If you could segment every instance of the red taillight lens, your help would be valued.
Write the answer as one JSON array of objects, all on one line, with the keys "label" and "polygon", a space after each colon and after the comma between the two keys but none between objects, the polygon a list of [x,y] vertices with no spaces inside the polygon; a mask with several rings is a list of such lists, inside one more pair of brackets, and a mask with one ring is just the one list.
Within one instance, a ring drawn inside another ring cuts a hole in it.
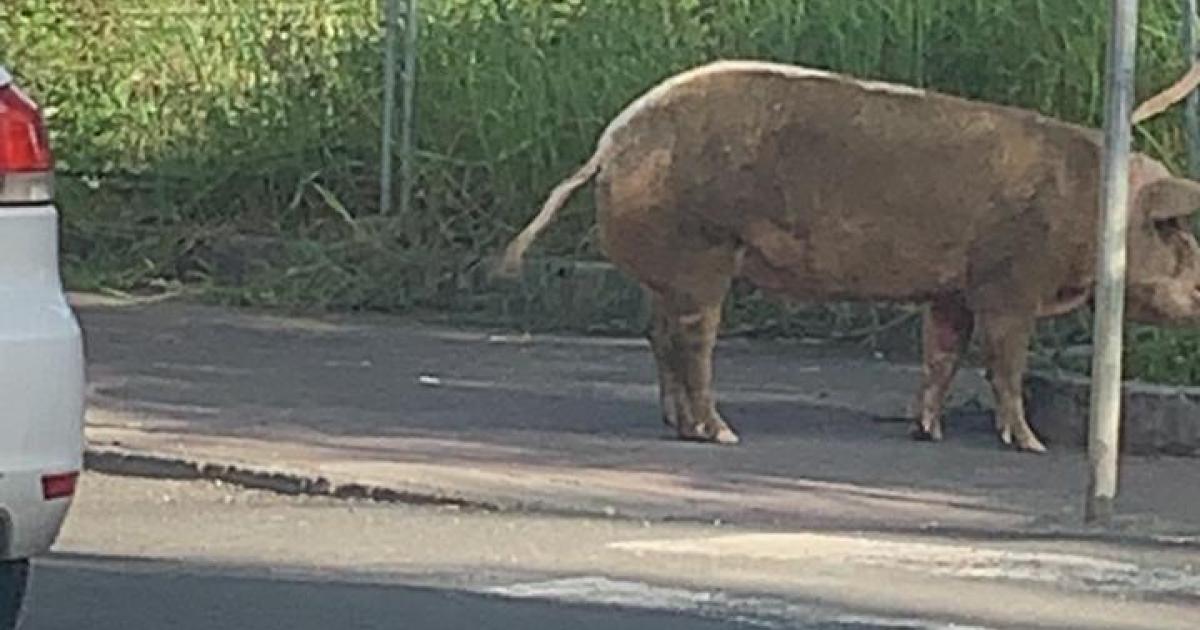
[{"label": "red taillight lens", "polygon": [[53,158],[43,120],[39,110],[32,100],[12,84],[0,88],[0,176],[9,173],[45,172],[53,168]]},{"label": "red taillight lens", "polygon": [[48,501],[73,496],[75,492],[79,473],[77,471],[67,473],[48,475],[42,477],[43,499]]}]

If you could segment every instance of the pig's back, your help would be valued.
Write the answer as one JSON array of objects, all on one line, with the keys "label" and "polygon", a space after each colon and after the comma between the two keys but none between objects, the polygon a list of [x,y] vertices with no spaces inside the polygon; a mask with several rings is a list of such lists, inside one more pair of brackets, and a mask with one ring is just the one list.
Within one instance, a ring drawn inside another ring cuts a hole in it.
[{"label": "pig's back", "polygon": [[[745,274],[763,287],[806,296],[914,299],[966,287],[974,260],[990,239],[1002,241],[1011,252],[989,252],[986,256],[1017,256],[1048,247],[1063,212],[1074,185],[1071,170],[1086,170],[1095,140],[1090,132],[1026,112],[898,86],[858,81],[806,69],[758,62],[723,62],[683,74],[633,108],[613,137],[627,149],[621,159],[636,161],[651,151],[671,156],[664,183],[680,211],[706,223],[735,231],[747,245]],[[1072,166],[1063,154],[1082,147],[1089,156]]]}]

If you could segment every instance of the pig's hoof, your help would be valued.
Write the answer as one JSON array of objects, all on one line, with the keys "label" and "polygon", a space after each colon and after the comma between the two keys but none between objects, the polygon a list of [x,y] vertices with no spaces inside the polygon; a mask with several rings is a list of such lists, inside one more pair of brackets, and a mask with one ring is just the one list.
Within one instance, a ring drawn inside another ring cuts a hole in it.
[{"label": "pig's hoof", "polygon": [[1047,449],[1041,441],[1031,432],[1014,436],[1014,432],[1008,428],[1003,428],[1000,433],[1000,439],[1005,445],[1014,447],[1019,451],[1037,453],[1046,453]]},{"label": "pig's hoof", "polygon": [[937,423],[929,423],[918,420],[913,423],[909,431],[910,437],[917,441],[922,441],[939,442],[943,440],[943,434],[941,426]]},{"label": "pig's hoof", "polygon": [[1019,450],[1034,453],[1046,453],[1048,449],[1045,446],[1038,438],[1030,434],[1029,436],[1018,439],[1017,446]]},{"label": "pig's hoof", "polygon": [[740,437],[731,429],[726,427],[719,430],[715,436],[714,441],[720,444],[734,445],[740,443]]},{"label": "pig's hoof", "polygon": [[718,424],[714,425],[697,424],[689,427],[685,424],[681,424],[678,429],[678,436],[684,440],[729,445],[739,444],[740,440],[739,436],[722,421]]}]

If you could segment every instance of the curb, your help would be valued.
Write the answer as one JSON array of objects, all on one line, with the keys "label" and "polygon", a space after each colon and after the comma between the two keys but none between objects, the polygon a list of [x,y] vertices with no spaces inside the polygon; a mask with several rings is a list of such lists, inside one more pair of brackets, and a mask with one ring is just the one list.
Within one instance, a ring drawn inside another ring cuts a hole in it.
[{"label": "curb", "polygon": [[[341,500],[364,500],[408,506],[449,508],[488,513],[523,513],[554,517],[613,519],[647,521],[647,517],[628,514],[614,507],[594,508],[561,506],[538,501],[510,501],[500,502],[455,496],[434,490],[420,491],[359,482],[337,483],[323,476],[292,471],[273,470],[246,465],[208,462],[149,452],[95,447],[88,446],[84,455],[84,469],[90,472],[114,476],[159,480],[204,481],[224,483],[250,490],[260,490],[288,496],[322,497]],[[709,519],[685,516],[665,515],[648,519],[680,523],[709,523]]]},{"label": "curb", "polygon": [[[342,500],[365,500],[402,505],[450,508],[490,513],[521,512],[546,516],[601,518],[646,521],[647,517],[606,510],[572,509],[535,502],[506,505],[480,500],[449,496],[435,492],[419,492],[357,482],[336,483],[322,476],[293,472],[275,471],[238,464],[206,463],[181,457],[122,450],[87,447],[84,458],[84,467],[87,471],[108,475],[149,479],[221,482],[251,490],[261,490],[291,496],[325,497]],[[1044,524],[1021,530],[1001,531],[935,527],[922,529],[923,534],[938,534],[969,541],[983,535],[992,540],[1062,540],[1136,546],[1160,549],[1200,549],[1200,537],[1179,532],[1155,534],[1143,533],[1140,521],[1132,521],[1121,525],[1103,527]],[[708,519],[674,516],[648,519],[666,522],[710,523]]]},{"label": "curb", "polygon": [[336,483],[324,477],[293,472],[274,471],[235,464],[217,464],[164,455],[87,447],[84,456],[84,470],[110,475],[167,480],[194,480],[217,481],[255,490],[262,490],[293,496],[329,497],[339,499],[365,499],[379,502],[426,506],[452,507],[493,512],[502,510],[499,506],[485,502],[452,497],[438,494],[403,491],[379,485],[358,483]]},{"label": "curb", "polygon": [[[1200,404],[1200,388],[1152,384],[1134,380],[1124,380],[1121,384],[1121,425],[1120,450],[1123,454],[1140,455],[1160,455],[1188,458],[1200,457],[1200,423],[1196,419]],[[1086,449],[1088,442],[1091,381],[1087,377],[1069,372],[1044,370],[1027,372],[1024,383],[1028,419],[1033,428],[1051,442],[1073,449]]]}]

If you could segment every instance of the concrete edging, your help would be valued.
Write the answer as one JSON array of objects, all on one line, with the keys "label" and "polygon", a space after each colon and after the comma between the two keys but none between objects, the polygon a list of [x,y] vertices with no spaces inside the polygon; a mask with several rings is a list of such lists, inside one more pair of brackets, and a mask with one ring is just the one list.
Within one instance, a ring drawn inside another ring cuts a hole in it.
[{"label": "concrete edging", "polygon": [[[1169,386],[1126,380],[1122,385],[1122,422],[1121,451],[1128,454],[1157,454],[1183,456],[1200,456],[1200,387]],[[1087,447],[1091,381],[1083,375],[1060,371],[1033,371],[1026,375],[1024,386],[1027,416],[1032,428],[1050,442],[1079,447]]]},{"label": "concrete edging", "polygon": [[422,493],[357,482],[336,483],[322,476],[291,471],[273,471],[244,465],[210,463],[173,456],[121,450],[87,447],[84,457],[84,468],[89,471],[118,476],[173,480],[195,480],[218,481],[256,490],[263,490],[292,496],[318,496],[342,499],[365,499],[374,501],[415,505],[456,507],[488,511],[500,511],[499,506],[483,502],[433,493]]},{"label": "concrete edging", "polygon": [[[626,514],[613,510],[597,510],[550,505],[538,502],[504,505],[474,499],[448,496],[437,492],[418,492],[356,482],[336,483],[322,476],[291,471],[271,470],[238,464],[209,463],[177,456],[108,448],[87,447],[83,466],[88,471],[108,475],[152,479],[221,482],[251,490],[260,490],[292,496],[325,497],[342,500],[360,499],[406,505],[467,509],[484,512],[516,511],[547,516],[604,518],[646,521],[712,523],[709,519],[680,516],[651,517]],[[1017,529],[984,530],[937,525],[920,528],[923,534],[937,533],[968,538],[984,535],[996,540],[1067,540],[1127,544],[1140,544],[1162,549],[1193,548],[1200,543],[1195,537],[1147,533],[1142,518],[1119,518],[1107,527],[1076,526],[1046,522]]]}]

